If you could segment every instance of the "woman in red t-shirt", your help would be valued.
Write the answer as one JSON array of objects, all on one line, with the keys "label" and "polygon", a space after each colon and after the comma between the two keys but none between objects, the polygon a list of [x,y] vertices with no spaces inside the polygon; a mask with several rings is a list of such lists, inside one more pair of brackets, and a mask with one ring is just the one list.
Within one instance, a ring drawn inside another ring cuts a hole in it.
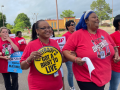
[{"label": "woman in red t-shirt", "polygon": [[22,36],[22,32],[21,31],[17,31],[16,36],[18,37],[15,37],[15,39],[19,45],[19,49],[20,51],[24,51],[24,50],[26,46],[27,45],[25,40]]},{"label": "woman in red t-shirt", "polygon": [[[117,90],[118,88],[118,86],[120,82],[120,62],[114,63],[113,59],[111,65],[112,63],[112,77],[111,78],[109,90]],[[118,15],[114,18],[113,24],[116,30],[115,31],[115,32],[110,35],[114,41],[118,48],[119,56],[120,54],[120,14]]]},{"label": "woman in red t-shirt", "polygon": [[[105,84],[109,82],[111,78],[111,61],[114,55],[115,56],[114,61],[114,62],[118,62],[120,59],[117,49],[114,42],[107,32],[103,31],[105,30],[98,29],[99,25],[99,22],[98,17],[95,13],[95,12],[90,10],[86,12],[85,12],[80,19],[79,23],[77,24],[76,29],[77,31],[72,34],[68,39],[66,43],[63,48],[63,55],[69,60],[73,62],[73,67],[72,65],[74,75],[77,81],[80,90],[104,90]],[[84,57],[89,60],[90,59],[95,68],[91,73],[91,76],[89,73],[88,67],[86,63],[81,59]],[[70,55],[70,50],[76,52],[77,57],[73,56]]]},{"label": "woman in red t-shirt", "polygon": [[38,21],[33,25],[32,32],[32,41],[28,43],[28,44],[25,49],[21,58],[21,68],[24,70],[28,69],[30,66],[30,71],[28,76],[28,80],[29,90],[62,90],[63,84],[62,80],[62,76],[60,70],[58,70],[58,74],[60,74],[56,77],[55,78],[54,74],[50,75],[46,75],[42,74],[39,72],[37,70],[34,65],[33,59],[34,60],[41,57],[41,53],[37,51],[44,46],[51,46],[55,47],[59,50],[60,50],[59,46],[55,40],[49,39],[49,37],[50,37],[52,33],[52,29],[51,28],[47,22],[43,20],[40,20]]},{"label": "woman in red t-shirt", "polygon": [[[68,61],[66,62],[65,63],[68,71],[67,80],[68,78],[68,83],[70,87],[70,90],[76,90],[74,86],[73,79],[73,77],[72,64],[74,62]],[[71,34],[72,36],[72,32],[73,34],[75,30],[75,22],[72,20],[68,20],[70,21],[67,21],[65,25],[67,30],[68,30],[65,34],[61,35],[64,36],[66,38],[66,42]]]},{"label": "woman in red t-shirt", "polygon": [[[11,54],[15,52],[15,51],[19,51],[18,47],[17,46],[17,41],[16,43],[15,39],[9,37],[8,32],[9,32],[7,28],[5,27],[1,27],[0,30],[0,37],[1,35],[0,40],[0,52],[2,52],[2,54],[0,56],[0,73],[2,73],[4,80],[6,90],[18,90],[18,73],[7,72],[8,66],[8,60],[11,58],[7,56],[5,52],[9,52],[9,54]],[[11,78],[9,77],[12,77],[12,81],[11,83]]]}]

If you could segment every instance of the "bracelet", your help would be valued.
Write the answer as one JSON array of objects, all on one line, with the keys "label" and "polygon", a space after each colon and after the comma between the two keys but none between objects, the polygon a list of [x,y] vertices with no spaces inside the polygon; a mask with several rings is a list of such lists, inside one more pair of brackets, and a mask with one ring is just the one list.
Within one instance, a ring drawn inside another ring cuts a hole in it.
[{"label": "bracelet", "polygon": [[30,63],[26,60],[25,60],[28,65],[30,65]]},{"label": "bracelet", "polygon": [[75,62],[76,64],[76,59],[79,57],[75,57]]}]

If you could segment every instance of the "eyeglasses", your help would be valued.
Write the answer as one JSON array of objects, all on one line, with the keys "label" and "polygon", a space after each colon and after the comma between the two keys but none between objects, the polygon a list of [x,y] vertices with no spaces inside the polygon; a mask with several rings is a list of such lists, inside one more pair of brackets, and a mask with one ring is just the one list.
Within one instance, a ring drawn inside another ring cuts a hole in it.
[{"label": "eyeglasses", "polygon": [[75,26],[75,24],[70,24],[70,26]]},{"label": "eyeglasses", "polygon": [[44,27],[42,28],[38,28],[44,30],[50,29],[48,30],[52,30],[52,28],[50,27]]}]

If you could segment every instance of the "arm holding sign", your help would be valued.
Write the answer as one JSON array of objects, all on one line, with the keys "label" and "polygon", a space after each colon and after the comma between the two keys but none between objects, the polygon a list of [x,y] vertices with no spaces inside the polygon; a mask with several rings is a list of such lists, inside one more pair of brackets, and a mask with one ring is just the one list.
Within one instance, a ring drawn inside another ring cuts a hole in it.
[{"label": "arm holding sign", "polygon": [[35,51],[33,52],[32,52],[28,58],[24,61],[21,62],[21,69],[25,70],[28,69],[32,61],[41,57],[42,54],[40,52],[36,51]]}]

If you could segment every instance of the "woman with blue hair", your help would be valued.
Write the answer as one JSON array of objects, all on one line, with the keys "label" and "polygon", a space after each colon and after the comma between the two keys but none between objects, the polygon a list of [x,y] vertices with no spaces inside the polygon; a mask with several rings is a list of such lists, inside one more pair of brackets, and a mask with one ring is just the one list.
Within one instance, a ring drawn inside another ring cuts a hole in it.
[{"label": "woman with blue hair", "polygon": [[[118,54],[118,51],[114,42],[107,32],[103,31],[105,30],[98,29],[99,27],[99,21],[98,17],[94,11],[89,10],[83,14],[79,22],[76,27],[76,29],[77,31],[72,34],[68,39],[64,47],[63,48],[63,54],[67,59],[68,60],[73,62],[73,72],[77,82],[80,89],[81,90],[104,90],[105,84],[109,82],[111,78],[111,60],[113,59],[115,63],[116,62],[120,61],[120,58]],[[85,61],[84,61],[81,59],[85,57],[86,57],[90,59],[95,68],[91,73],[91,77],[89,73],[88,67]],[[76,56],[71,56],[69,52],[70,51],[74,51],[76,52]],[[113,55],[114,56],[114,60],[113,57]]]}]

